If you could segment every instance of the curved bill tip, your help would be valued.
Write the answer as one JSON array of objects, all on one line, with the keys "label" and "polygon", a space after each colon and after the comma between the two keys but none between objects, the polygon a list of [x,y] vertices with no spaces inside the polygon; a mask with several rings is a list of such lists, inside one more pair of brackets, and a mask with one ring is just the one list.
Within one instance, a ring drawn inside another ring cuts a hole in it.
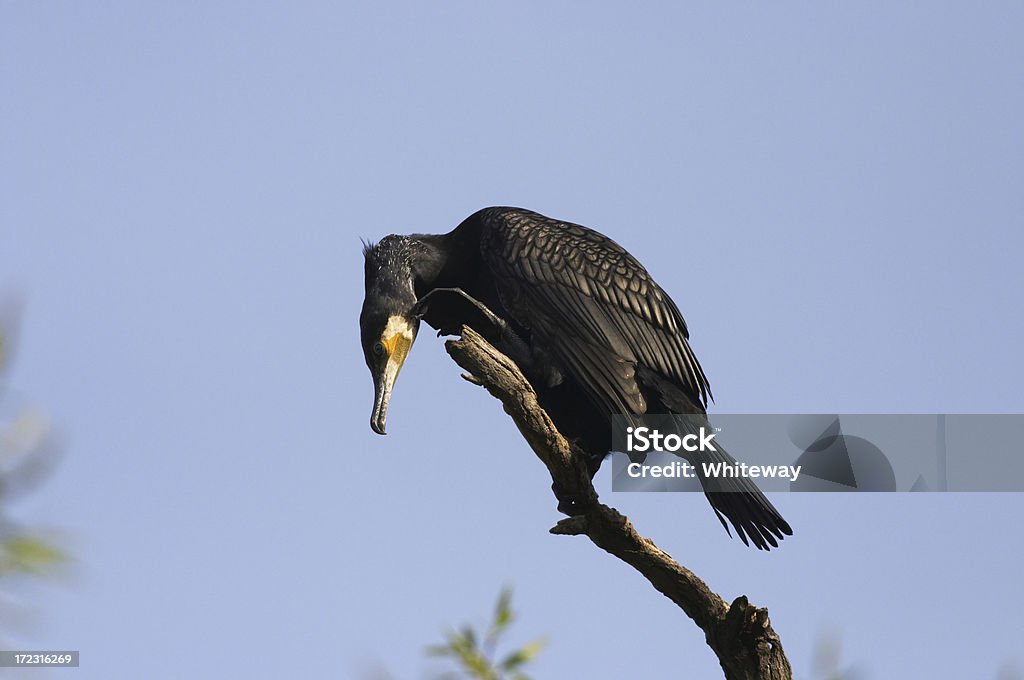
[{"label": "curved bill tip", "polygon": [[385,424],[385,418],[375,412],[371,417],[370,422],[371,429],[378,435],[386,435]]},{"label": "curved bill tip", "polygon": [[377,434],[382,435],[386,435],[386,419],[391,388],[391,382],[385,379],[377,383],[374,405],[370,417],[370,428]]}]

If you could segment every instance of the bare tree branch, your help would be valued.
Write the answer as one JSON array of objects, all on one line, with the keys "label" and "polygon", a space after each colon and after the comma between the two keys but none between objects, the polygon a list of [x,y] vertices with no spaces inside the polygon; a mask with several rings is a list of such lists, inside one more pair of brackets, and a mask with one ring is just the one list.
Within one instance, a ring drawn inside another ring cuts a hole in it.
[{"label": "bare tree branch", "polygon": [[601,504],[587,472],[582,452],[563,438],[538,402],[536,394],[515,363],[488,343],[483,337],[468,327],[463,327],[461,339],[446,341],[446,349],[455,361],[471,375],[463,376],[484,387],[500,401],[536,454],[547,467],[554,482],[576,500],[583,514],[560,521],[550,532],[563,535],[587,535],[594,544],[630,565],[648,579],[655,588],[679,606],[704,632],[707,643],[717,655],[727,680],[791,680],[792,672],[779,638],[771,626],[766,609],[752,606],[743,595],[729,605],[702,580],[636,531],[629,519],[611,507]]}]

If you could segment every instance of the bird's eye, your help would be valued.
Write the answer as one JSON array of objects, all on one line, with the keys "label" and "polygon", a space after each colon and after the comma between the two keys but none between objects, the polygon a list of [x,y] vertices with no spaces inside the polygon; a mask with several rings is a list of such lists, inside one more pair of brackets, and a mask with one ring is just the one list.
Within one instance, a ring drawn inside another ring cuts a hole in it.
[{"label": "bird's eye", "polygon": [[373,353],[377,356],[380,356],[384,354],[385,348],[382,342],[378,341],[379,342],[375,342],[372,348]]}]

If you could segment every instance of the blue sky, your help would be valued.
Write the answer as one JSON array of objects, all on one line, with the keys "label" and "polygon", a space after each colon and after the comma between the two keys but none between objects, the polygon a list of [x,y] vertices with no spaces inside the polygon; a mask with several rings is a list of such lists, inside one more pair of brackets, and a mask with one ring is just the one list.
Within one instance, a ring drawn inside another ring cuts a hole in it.
[{"label": "blue sky", "polygon": [[[1024,411],[1020,261],[1024,207],[1024,8],[1018,3],[858,3],[854,5],[661,3],[631,9],[614,3],[5,3],[0,10],[0,285],[25,297],[20,343],[10,382],[48,412],[68,444],[67,458],[45,490],[18,510],[26,517],[65,528],[78,561],[74,581],[36,594],[44,619],[30,646],[82,650],[81,677],[361,677],[384,666],[397,678],[430,677],[422,646],[438,641],[445,625],[484,619],[503,583],[515,586],[521,640],[545,634],[550,644],[535,666],[537,678],[569,677],[582,663],[593,677],[721,677],[699,631],[637,575],[584,540],[547,535],[557,516],[544,471],[495,402],[460,377],[439,343],[424,332],[398,382],[385,439],[368,430],[372,387],[357,344],[362,275],[359,240],[394,233],[443,232],[485,205],[517,205],[598,228],[635,254],[681,307],[722,412],[1012,413]],[[797,531],[781,550],[763,555],[727,538],[700,495],[612,494],[602,474],[601,495],[727,599],[743,593],[769,610],[799,676],[806,677],[820,632],[837,631],[845,657],[873,677],[994,677],[1003,663],[1021,665],[1021,494],[779,495],[775,503]]]}]

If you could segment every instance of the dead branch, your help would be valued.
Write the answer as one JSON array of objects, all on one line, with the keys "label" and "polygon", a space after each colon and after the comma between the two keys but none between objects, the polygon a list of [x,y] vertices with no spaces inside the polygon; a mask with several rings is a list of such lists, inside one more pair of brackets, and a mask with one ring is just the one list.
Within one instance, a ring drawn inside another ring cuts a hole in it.
[{"label": "dead branch", "polygon": [[587,535],[594,544],[630,565],[648,579],[653,586],[677,605],[703,630],[707,642],[719,659],[727,680],[792,680],[792,672],[778,636],[771,627],[767,610],[750,604],[745,596],[737,597],[731,605],[710,589],[706,583],[636,531],[629,519],[612,508],[601,503],[587,473],[582,453],[563,437],[538,402],[536,394],[515,363],[497,350],[472,329],[463,326],[461,339],[446,341],[446,349],[453,359],[502,404],[536,454],[546,466],[554,482],[577,500],[583,514],[562,520],[550,532],[562,535]]}]

